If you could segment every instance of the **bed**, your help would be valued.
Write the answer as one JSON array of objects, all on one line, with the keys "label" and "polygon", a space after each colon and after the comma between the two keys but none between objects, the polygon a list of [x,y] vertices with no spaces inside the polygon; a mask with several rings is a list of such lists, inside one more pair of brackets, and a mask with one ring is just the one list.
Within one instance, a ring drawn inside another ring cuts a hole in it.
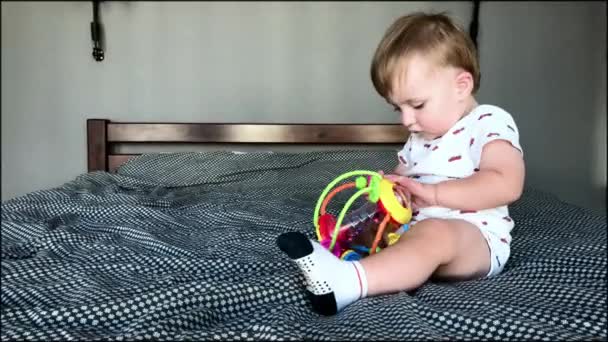
[{"label": "bed", "polygon": [[[451,283],[429,282],[418,290],[362,299],[334,316],[321,316],[312,312],[305,293],[304,278],[296,267],[276,246],[276,236],[287,231],[299,231],[313,238],[312,217],[315,202],[323,188],[340,173],[356,169],[385,170],[395,167],[396,150],[408,135],[399,125],[366,125],[131,123],[92,119],[87,121],[88,170],[62,186],[36,191],[2,203],[2,340],[126,340],[149,339],[172,340],[497,340],[606,340],[606,216],[562,201],[552,195],[527,186],[521,199],[510,206],[511,216],[517,223],[513,233],[512,256],[503,273],[493,279]],[[249,146],[323,145],[326,151],[305,150],[297,152],[257,150],[241,153],[228,150],[129,154],[116,152],[117,145],[127,143],[245,144]],[[346,198],[336,197],[336,208]],[[354,148],[374,145],[382,148]]]}]

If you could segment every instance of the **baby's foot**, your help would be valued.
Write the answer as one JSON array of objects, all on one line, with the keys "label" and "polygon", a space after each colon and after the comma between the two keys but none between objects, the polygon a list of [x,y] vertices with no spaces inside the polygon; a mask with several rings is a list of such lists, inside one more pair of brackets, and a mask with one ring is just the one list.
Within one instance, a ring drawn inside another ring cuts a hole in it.
[{"label": "baby's foot", "polygon": [[290,232],[280,235],[277,239],[277,243],[280,249],[296,262],[306,277],[307,287],[314,311],[324,315],[333,315],[351,303],[367,295],[367,282],[364,269],[358,261],[343,261],[332,254],[318,243],[307,238],[304,234],[297,232]]}]

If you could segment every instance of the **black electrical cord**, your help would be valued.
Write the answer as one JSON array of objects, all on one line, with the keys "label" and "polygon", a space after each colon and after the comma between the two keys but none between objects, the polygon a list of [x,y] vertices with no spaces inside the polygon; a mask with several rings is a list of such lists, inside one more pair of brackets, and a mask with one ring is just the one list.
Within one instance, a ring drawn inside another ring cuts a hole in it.
[{"label": "black electrical cord", "polygon": [[480,2],[479,0],[475,0],[474,2],[473,0],[473,13],[472,18],[469,29],[469,33],[472,40],[476,48],[478,47],[478,42],[477,40],[479,28],[479,12]]},{"label": "black electrical cord", "polygon": [[102,38],[102,31],[101,25],[99,21],[99,1],[93,1],[93,20],[90,25],[91,29],[91,38],[93,42],[93,50],[92,55],[95,60],[99,62],[104,61],[104,51],[102,47],[101,36]]},{"label": "black electrical cord", "polygon": [[[478,44],[479,22],[479,16],[480,0],[473,0],[473,10],[472,17],[469,29],[469,34],[472,41],[475,47],[476,51],[475,52],[479,61],[479,48]],[[481,81],[481,72],[480,70],[478,75],[479,79],[477,80],[478,84],[477,87],[479,88]]]}]

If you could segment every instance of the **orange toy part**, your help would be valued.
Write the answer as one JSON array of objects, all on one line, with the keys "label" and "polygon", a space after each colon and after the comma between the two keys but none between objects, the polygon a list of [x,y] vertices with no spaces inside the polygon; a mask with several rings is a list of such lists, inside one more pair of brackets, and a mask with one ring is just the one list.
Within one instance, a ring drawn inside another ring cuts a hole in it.
[{"label": "orange toy part", "polygon": [[370,255],[376,253],[376,250],[385,228],[391,217],[390,214],[387,213],[380,224],[373,243],[371,248],[369,252]]},{"label": "orange toy part", "polygon": [[[330,200],[339,192],[346,189],[352,188],[356,186],[355,182],[351,182],[343,184],[337,187],[328,194],[322,203],[320,210],[320,215],[325,215],[326,207]],[[321,221],[320,217],[318,221]]]}]

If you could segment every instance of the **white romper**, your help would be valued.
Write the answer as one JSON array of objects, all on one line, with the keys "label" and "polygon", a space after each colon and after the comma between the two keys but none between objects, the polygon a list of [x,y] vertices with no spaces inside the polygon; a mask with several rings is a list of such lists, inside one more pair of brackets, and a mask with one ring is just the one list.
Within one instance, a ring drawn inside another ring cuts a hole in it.
[{"label": "white romper", "polygon": [[[398,152],[399,162],[405,166],[405,175],[422,183],[431,184],[451,179],[456,179],[468,177],[478,170],[483,146],[491,141],[500,139],[508,141],[523,154],[519,141],[518,129],[511,115],[501,108],[491,105],[479,105],[467,115],[463,117],[443,136],[430,141],[423,138],[418,134],[412,133],[402,150]],[[510,218],[507,205],[499,207],[477,211],[466,211],[434,206],[414,211],[411,226],[427,218],[450,219],[460,219],[470,222],[480,229],[488,244],[491,254],[491,266],[487,278],[500,273],[505,265],[510,255],[511,230],[514,226],[514,220]]]}]

